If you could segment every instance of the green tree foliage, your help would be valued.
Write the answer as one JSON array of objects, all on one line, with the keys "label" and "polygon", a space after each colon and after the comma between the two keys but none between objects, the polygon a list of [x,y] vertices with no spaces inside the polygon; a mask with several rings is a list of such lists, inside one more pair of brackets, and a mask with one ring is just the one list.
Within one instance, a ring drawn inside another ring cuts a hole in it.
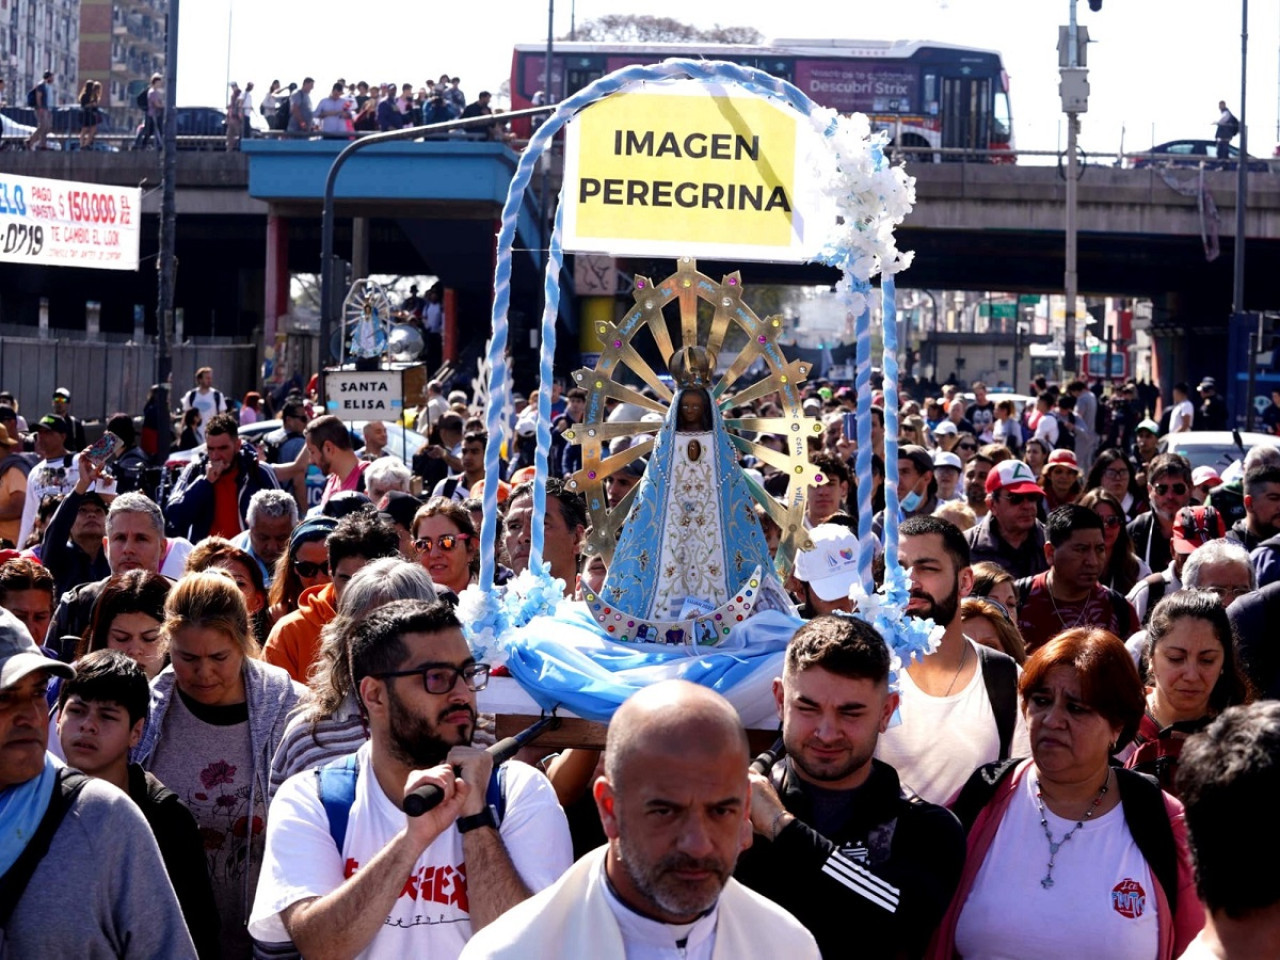
[{"label": "green tree foliage", "polygon": [[[610,14],[584,21],[575,28],[574,39],[582,42],[694,43],[758,44],[763,38],[759,31],[752,27],[715,25],[710,28],[700,28],[672,18],[632,14]],[[567,40],[567,36],[559,39]]]}]

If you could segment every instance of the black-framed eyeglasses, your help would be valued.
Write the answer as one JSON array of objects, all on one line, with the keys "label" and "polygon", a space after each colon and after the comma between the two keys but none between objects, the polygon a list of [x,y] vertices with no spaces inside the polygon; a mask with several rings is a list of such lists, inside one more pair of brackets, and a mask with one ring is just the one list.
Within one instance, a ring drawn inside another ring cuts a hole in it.
[{"label": "black-framed eyeglasses", "polygon": [[435,695],[448,694],[454,687],[460,675],[470,691],[480,691],[486,687],[489,677],[489,665],[472,663],[459,668],[446,663],[428,663],[408,670],[387,672],[373,675],[380,679],[409,676],[421,675],[425,692]]},{"label": "black-framed eyeglasses", "polygon": [[327,562],[322,563],[294,560],[294,568],[300,577],[309,579],[317,576],[321,574],[326,574],[331,571]]},{"label": "black-framed eyeglasses", "polygon": [[1128,469],[1122,467],[1104,469],[1103,476],[1109,479],[1116,480],[1128,480],[1130,474]]},{"label": "black-framed eyeglasses", "polygon": [[470,534],[459,533],[457,534],[445,534],[435,538],[428,536],[418,538],[413,541],[416,548],[423,553],[430,553],[437,542],[443,552],[450,552],[460,543],[470,539]]}]

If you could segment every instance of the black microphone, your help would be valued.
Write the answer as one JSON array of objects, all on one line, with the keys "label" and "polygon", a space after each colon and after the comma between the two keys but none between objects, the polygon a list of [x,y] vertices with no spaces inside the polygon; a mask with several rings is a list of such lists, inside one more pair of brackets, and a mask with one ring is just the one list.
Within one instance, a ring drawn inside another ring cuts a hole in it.
[{"label": "black microphone", "polygon": [[[499,741],[484,750],[493,760],[493,768],[497,767],[512,757],[524,746],[531,742],[548,729],[555,729],[560,726],[560,718],[554,715],[544,717],[529,727],[513,736]],[[406,794],[403,800],[403,809],[408,816],[418,817],[433,809],[441,803],[444,797],[443,791],[436,783],[422,785]],[[461,773],[460,767],[454,766],[455,775]]]},{"label": "black microphone", "polygon": [[771,747],[757,756],[750,764],[750,769],[762,776],[768,776],[773,766],[785,754],[785,747],[782,739],[780,736]]}]

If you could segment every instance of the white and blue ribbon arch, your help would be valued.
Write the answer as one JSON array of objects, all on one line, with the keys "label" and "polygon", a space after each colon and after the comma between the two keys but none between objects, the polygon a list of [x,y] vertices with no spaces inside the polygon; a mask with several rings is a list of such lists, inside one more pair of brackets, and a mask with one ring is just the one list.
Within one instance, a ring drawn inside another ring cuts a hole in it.
[{"label": "white and blue ribbon arch", "polygon": [[[836,114],[817,105],[795,86],[758,69],[720,61],[671,59],[658,64],[627,67],[599,79],[556,106],[550,116],[535,131],[519,161],[503,208],[497,248],[489,363],[490,376],[479,582],[479,596],[467,598],[467,614],[474,624],[473,635],[481,645],[540,612],[550,612],[549,602],[560,593],[552,588],[543,558],[547,468],[551,420],[551,391],[563,255],[561,241],[563,205],[558,201],[544,281],[544,306],[541,327],[540,377],[529,570],[537,585],[524,578],[523,590],[539,598],[537,603],[499,602],[495,582],[502,412],[513,390],[506,356],[513,248],[521,204],[540,157],[558,132],[578,111],[635,83],[681,78],[737,85],[745,91],[784,103],[809,119],[830,115],[821,132],[832,144],[839,129]],[[861,591],[860,610],[884,632],[900,633],[901,609],[906,606],[905,579],[897,560],[899,506],[897,460],[898,364],[893,280],[887,263],[882,284],[886,494],[885,529],[886,597],[876,598],[872,567],[876,544],[872,528],[871,357],[870,285],[865,252],[848,243],[830,242],[819,259],[843,272],[839,287],[848,310],[855,318],[855,340],[858,450],[855,462],[858,489]],[[873,138],[868,148],[877,170],[888,164],[879,143]],[[923,653],[927,644],[918,637],[907,645]],[[901,656],[910,652],[885,634]]]}]

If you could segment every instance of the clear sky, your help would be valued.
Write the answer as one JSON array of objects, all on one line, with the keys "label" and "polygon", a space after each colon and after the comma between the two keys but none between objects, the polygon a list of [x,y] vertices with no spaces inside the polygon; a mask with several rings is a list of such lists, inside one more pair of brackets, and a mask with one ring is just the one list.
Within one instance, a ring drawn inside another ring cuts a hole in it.
[{"label": "clear sky", "polygon": [[[549,7],[539,0],[469,0],[420,4],[364,4],[335,0],[187,0],[181,5],[179,102],[192,105],[225,105],[225,79],[252,80],[263,90],[274,77],[286,83],[312,74],[322,92],[336,79],[421,83],[444,72],[458,75],[469,98],[485,87],[494,91],[509,74],[513,43],[546,41]],[[1081,147],[1095,153],[1120,151],[1140,149],[1174,138],[1211,138],[1219,98],[1240,116],[1241,8],[1237,0],[1106,0],[1097,14],[1080,0],[1077,14],[1096,42],[1089,48],[1090,111],[1083,119]],[[700,25],[750,25],[772,38],[844,37],[863,39],[928,39],[998,50],[1009,73],[1017,145],[1024,149],[1058,149],[1065,139],[1057,91],[1057,26],[1068,21],[1069,0],[889,0],[879,3],[814,0],[649,0],[642,4],[605,0],[576,0],[577,21],[635,9]],[[1249,151],[1269,157],[1277,145],[1278,51],[1280,47],[1280,2],[1256,0],[1250,4],[1248,97]],[[556,35],[568,34],[571,0],[555,0]]]}]

